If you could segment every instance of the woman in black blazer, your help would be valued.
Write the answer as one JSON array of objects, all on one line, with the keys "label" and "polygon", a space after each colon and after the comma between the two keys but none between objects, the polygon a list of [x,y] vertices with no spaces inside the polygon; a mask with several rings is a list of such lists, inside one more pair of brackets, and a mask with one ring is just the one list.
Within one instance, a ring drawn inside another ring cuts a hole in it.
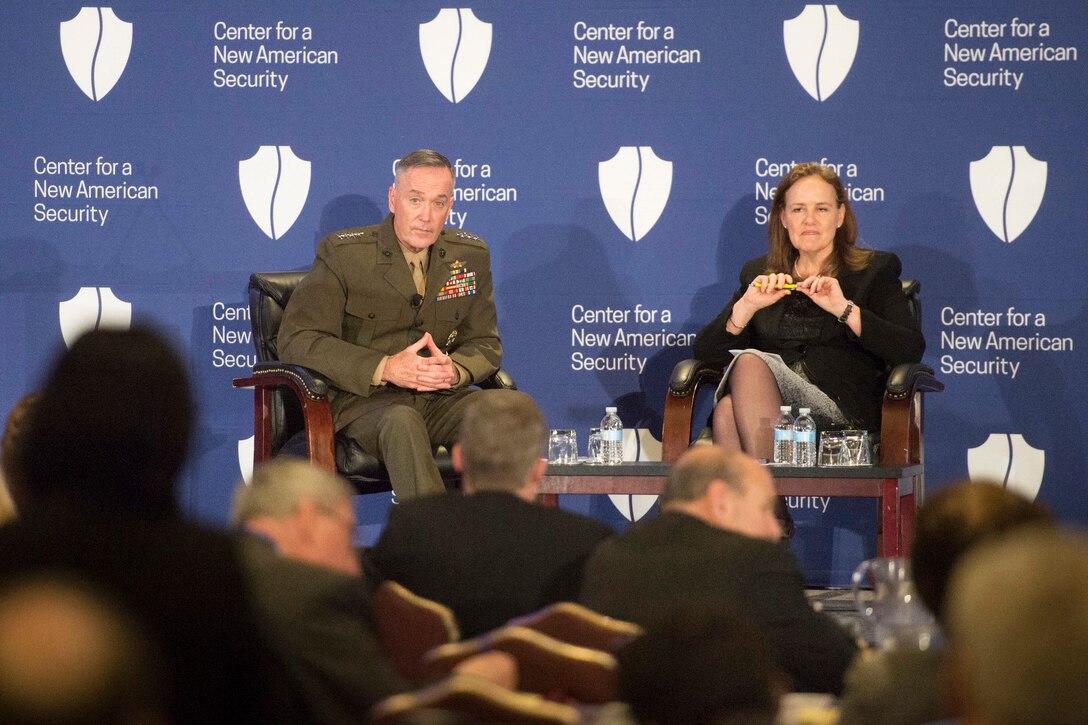
[{"label": "woman in black blazer", "polygon": [[897,364],[919,362],[926,343],[911,314],[900,281],[901,263],[894,254],[857,248],[857,224],[842,183],[833,170],[814,162],[796,165],[777,186],[768,223],[770,254],[747,262],[740,273],[740,287],[722,312],[697,335],[694,346],[695,357],[728,366],[713,414],[714,441],[729,449],[741,449],[758,458],[772,458],[772,423],[781,404],[811,408],[818,427],[855,427],[878,432],[882,392],[889,368]]}]

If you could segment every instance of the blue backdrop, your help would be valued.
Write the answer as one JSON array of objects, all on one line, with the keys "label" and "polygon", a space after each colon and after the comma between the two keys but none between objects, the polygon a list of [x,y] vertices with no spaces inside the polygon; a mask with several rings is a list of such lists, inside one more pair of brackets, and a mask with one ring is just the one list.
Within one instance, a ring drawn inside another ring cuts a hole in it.
[{"label": "blue backdrop", "polygon": [[[992,477],[1043,501],[1064,518],[1087,523],[1084,362],[1078,354],[1086,319],[1085,245],[1076,238],[1088,225],[1088,208],[1077,195],[1088,163],[1087,5],[1081,0],[849,2],[828,6],[779,1],[479,2],[458,10],[435,2],[118,2],[107,8],[44,0],[6,4],[0,15],[3,162],[0,246],[0,326],[8,372],[0,380],[0,409],[37,385],[49,360],[87,327],[149,320],[168,330],[187,353],[202,409],[198,445],[182,488],[186,508],[207,521],[222,522],[251,437],[251,394],[230,385],[253,361],[244,289],[250,271],[307,267],[319,237],[336,228],[380,221],[395,158],[416,147],[435,147],[457,162],[458,196],[450,223],[482,236],[491,246],[506,366],[554,425],[585,430],[614,402],[632,435],[628,455],[656,458],[666,380],[675,361],[690,356],[690,336],[717,313],[734,289],[741,262],[764,252],[770,192],[791,163],[812,160],[833,164],[850,188],[864,244],[898,253],[907,276],[922,279],[926,360],[948,386],[926,402],[930,488],[954,479]],[[872,550],[873,509],[862,502],[791,500],[802,529],[794,544],[812,581],[834,581]],[[567,498],[562,502],[620,525],[646,508],[646,502]],[[381,495],[361,504],[364,541],[379,528],[388,502]]]}]

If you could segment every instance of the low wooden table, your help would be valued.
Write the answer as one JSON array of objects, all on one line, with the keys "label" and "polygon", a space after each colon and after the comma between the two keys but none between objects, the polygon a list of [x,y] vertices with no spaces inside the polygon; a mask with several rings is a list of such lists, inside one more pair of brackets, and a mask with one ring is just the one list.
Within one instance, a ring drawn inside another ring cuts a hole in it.
[{"label": "low wooden table", "polygon": [[[877,542],[878,556],[908,556],[913,539],[914,514],[924,495],[922,465],[904,467],[893,466],[817,467],[769,466],[778,494],[787,496],[859,497],[879,499]],[[585,464],[550,464],[539,486],[541,504],[557,507],[559,494],[660,494],[670,464],[659,462],[626,462],[609,466]]]}]

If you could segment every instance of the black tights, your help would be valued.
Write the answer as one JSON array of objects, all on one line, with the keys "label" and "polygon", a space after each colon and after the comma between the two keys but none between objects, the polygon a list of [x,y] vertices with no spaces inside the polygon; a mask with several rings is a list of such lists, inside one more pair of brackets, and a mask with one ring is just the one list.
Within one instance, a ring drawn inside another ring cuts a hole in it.
[{"label": "black tights", "polygon": [[[779,413],[782,401],[777,382],[768,365],[756,355],[742,353],[732,365],[727,385],[727,393],[717,403],[713,412],[713,441],[728,450],[740,450],[756,458],[773,459],[773,444],[772,423]],[[793,538],[795,525],[784,498],[779,495],[775,513],[782,526],[784,539]]]},{"label": "black tights", "polygon": [[713,441],[727,450],[741,450],[756,458],[773,459],[773,444],[772,423],[777,416],[783,401],[775,378],[769,367],[760,357],[750,354],[741,354],[735,361],[729,375],[727,393],[717,403],[713,412]]}]

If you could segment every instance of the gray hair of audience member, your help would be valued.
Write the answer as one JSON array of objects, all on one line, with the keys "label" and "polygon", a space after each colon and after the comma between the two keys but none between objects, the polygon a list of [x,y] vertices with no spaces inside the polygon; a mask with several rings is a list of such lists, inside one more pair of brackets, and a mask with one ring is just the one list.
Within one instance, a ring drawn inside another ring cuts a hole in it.
[{"label": "gray hair of audience member", "polygon": [[919,596],[938,620],[943,620],[943,604],[948,582],[957,563],[967,552],[980,544],[1026,525],[1053,525],[1053,520],[1046,508],[996,484],[980,482],[964,482],[944,488],[929,496],[917,514],[912,552],[912,573]]},{"label": "gray hair of audience member", "polygon": [[645,633],[627,644],[617,652],[618,684],[621,699],[628,702],[638,722],[657,725],[699,725],[731,721],[742,716],[754,720],[773,716],[777,712],[780,698],[787,690],[787,679],[774,663],[758,630],[742,613],[724,601],[700,600],[696,602],[684,602],[657,612],[645,624]]},{"label": "gray hair of audience member", "polygon": [[235,525],[243,525],[246,521],[258,517],[265,517],[280,520],[290,517],[296,512],[301,501],[305,499],[312,500],[323,511],[332,512],[343,502],[352,500],[355,491],[346,480],[341,477],[314,466],[307,461],[299,458],[282,457],[269,460],[255,467],[249,484],[239,483],[233,499],[231,519]]},{"label": "gray hair of audience member", "polygon": [[398,182],[403,172],[413,168],[421,167],[444,168],[448,169],[455,181],[455,176],[452,164],[447,157],[436,151],[429,149],[421,149],[410,152],[397,161],[394,183]]},{"label": "gray hair of audience member", "polygon": [[530,396],[522,392],[510,390],[490,390],[477,395],[466,411],[461,424],[459,440],[464,476],[474,490],[516,491],[526,484],[535,465],[545,454],[548,430],[544,416]]},{"label": "gray hair of audience member", "polygon": [[0,722],[9,725],[128,725],[166,722],[164,713],[168,690],[167,669],[142,632],[109,601],[73,581],[47,576],[37,576],[13,581],[0,590]]},{"label": "gray hair of audience member", "polygon": [[39,392],[32,392],[19,399],[9,412],[0,444],[0,524],[15,517],[18,503],[25,497],[27,488],[23,450],[25,445],[24,440],[30,417],[34,408],[41,396]]},{"label": "gray hair of audience member", "polygon": [[671,468],[665,481],[660,500],[662,506],[672,503],[683,503],[695,501],[703,497],[712,481],[720,480],[739,493],[744,491],[743,479],[746,473],[746,465],[750,459],[744,453],[727,451],[716,446],[697,446],[685,452]]},{"label": "gray hair of audience member", "polygon": [[176,513],[175,483],[189,450],[194,411],[187,372],[176,352],[163,336],[147,327],[136,326],[128,330],[94,330],[83,335],[58,360],[44,384],[24,440],[24,459],[28,499],[35,504],[40,500],[55,498],[79,501],[81,505],[103,509],[139,511],[143,513]]},{"label": "gray hair of audience member", "polygon": [[1088,592],[1088,537],[1083,533],[1049,529],[1027,528],[982,545],[967,554],[954,571],[946,604],[948,629],[955,680],[965,711],[990,725],[1071,725],[1088,723]]}]

